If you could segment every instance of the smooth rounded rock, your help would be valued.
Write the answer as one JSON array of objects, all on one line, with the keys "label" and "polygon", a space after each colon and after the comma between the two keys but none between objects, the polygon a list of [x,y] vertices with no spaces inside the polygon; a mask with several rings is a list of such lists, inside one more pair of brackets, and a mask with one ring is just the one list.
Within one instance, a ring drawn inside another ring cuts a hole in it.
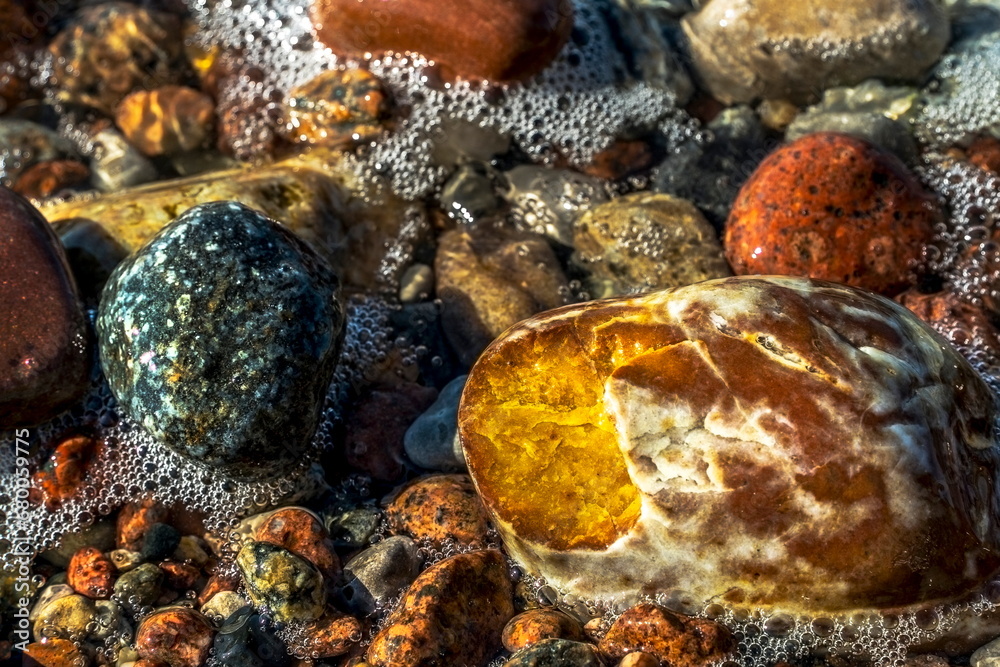
[{"label": "smooth rounded rock", "polygon": [[140,90],[132,93],[119,103],[115,112],[116,123],[130,143],[147,156],[171,155],[204,147],[211,137],[215,120],[215,102],[206,94],[185,86],[169,85],[152,90]]},{"label": "smooth rounded rock", "polygon": [[697,604],[707,600],[804,613],[927,607],[971,594],[1000,568],[996,547],[998,450],[993,429],[997,401],[979,375],[943,338],[895,303],[855,288],[790,277],[744,277],[713,281],[638,297],[570,306],[529,319],[494,342],[471,371],[458,419],[470,474],[509,552],[529,571],[566,593],[620,604],[643,594],[678,592]]},{"label": "smooth rounded rock", "polygon": [[330,69],[322,72],[308,82],[292,89],[284,102],[287,118],[286,125],[280,128],[290,140],[310,144],[332,144],[358,142],[372,138],[382,131],[391,110],[391,104],[386,89],[377,77],[364,69]]},{"label": "smooth rounded rock", "polygon": [[122,600],[126,607],[134,613],[146,606],[151,605],[161,596],[164,573],[160,568],[151,563],[144,563],[121,575],[117,580],[114,586],[115,597]]},{"label": "smooth rounded rock", "polygon": [[736,648],[737,642],[733,635],[725,626],[710,620],[679,615],[655,604],[646,603],[630,608],[618,618],[598,644],[601,652],[611,660],[618,660],[630,653],[637,652],[648,653],[658,658],[661,664],[668,664],[674,667],[699,667],[715,664]]},{"label": "smooth rounded rock", "polygon": [[456,439],[457,431],[457,415],[459,402],[466,378],[464,374],[451,381],[442,389],[435,402],[422,414],[417,418],[407,430],[404,437],[404,448],[409,459],[418,466],[434,471],[449,472],[464,470],[465,465],[461,448]]},{"label": "smooth rounded rock", "polygon": [[110,597],[116,578],[116,569],[112,561],[100,551],[93,547],[85,547],[74,554],[70,561],[67,573],[67,579],[70,586],[77,592],[92,599],[100,599]]},{"label": "smooth rounded rock", "polygon": [[481,545],[485,543],[489,520],[468,475],[450,475],[432,475],[416,479],[399,490],[389,503],[386,512],[390,530],[395,534],[404,533],[419,541],[429,542],[439,546],[449,543],[464,545]]},{"label": "smooth rounded rock", "polygon": [[942,53],[951,35],[946,11],[935,0],[803,0],[792,5],[776,0],[714,0],[682,21],[696,73],[713,96],[727,104],[737,101],[748,102],[761,97],[802,101],[816,97],[829,86],[854,84],[871,77],[918,80]]},{"label": "smooth rounded rock", "polygon": [[78,640],[86,638],[89,626],[95,618],[96,610],[93,600],[81,595],[73,594],[54,599],[37,613],[33,628],[33,635],[37,638],[60,638]]},{"label": "smooth rounded rock", "polygon": [[76,289],[63,248],[46,221],[31,204],[9,189],[0,186],[0,290],[0,309],[6,314],[0,322],[0,430],[20,425],[32,425],[54,416],[80,398],[88,385],[89,356],[85,320]]},{"label": "smooth rounded rock", "polygon": [[349,561],[344,567],[345,581],[341,596],[349,608],[362,614],[369,615],[385,605],[413,582],[420,572],[420,560],[415,542],[411,538],[404,536],[391,536],[362,551]]},{"label": "smooth rounded rock", "polygon": [[287,507],[270,514],[258,527],[254,539],[282,547],[315,565],[328,580],[335,581],[341,572],[340,562],[327,530],[319,518],[303,508],[295,507]]},{"label": "smooth rounded rock", "polygon": [[528,610],[512,618],[504,628],[502,635],[503,646],[507,651],[515,652],[547,639],[564,639],[581,642],[585,639],[581,622],[556,608],[547,607]]},{"label": "smooth rounded rock", "polygon": [[312,4],[312,17],[318,39],[337,54],[357,58],[369,53],[415,51],[441,65],[447,78],[458,77],[499,82],[524,79],[541,71],[558,53],[568,39],[573,25],[573,9],[570,0],[507,0],[499,3],[486,0],[400,0],[390,4],[368,0],[318,0]]},{"label": "smooth rounded rock", "polygon": [[588,643],[556,638],[548,638],[535,643],[516,652],[504,663],[504,667],[603,667],[604,663],[594,646]]},{"label": "smooth rounded rock", "polygon": [[171,667],[199,667],[207,660],[212,644],[214,632],[211,624],[204,615],[192,609],[184,607],[171,607],[154,613],[143,620],[137,631],[135,641],[138,653],[141,658],[167,664]]},{"label": "smooth rounded rock", "polygon": [[239,551],[236,562],[242,574],[249,595],[255,604],[265,606],[278,622],[314,620],[323,614],[325,602],[325,590],[321,573],[315,566],[284,548],[265,542],[248,542]]},{"label": "smooth rounded rock", "polygon": [[781,274],[806,276],[862,287],[891,296],[906,288],[925,248],[934,240],[935,226],[942,216],[934,199],[895,156],[863,140],[839,133],[816,133],[787,144],[767,157],[740,190],[727,221],[724,242],[727,257],[736,274]]},{"label": "smooth rounded rock", "polygon": [[125,411],[158,441],[187,458],[242,476],[273,474],[298,463],[316,427],[322,402],[333,374],[342,335],[343,318],[338,279],[324,259],[279,224],[240,204],[220,202],[192,208],[165,228],[141,250],[118,266],[105,288],[97,323],[102,363],[112,389]]}]

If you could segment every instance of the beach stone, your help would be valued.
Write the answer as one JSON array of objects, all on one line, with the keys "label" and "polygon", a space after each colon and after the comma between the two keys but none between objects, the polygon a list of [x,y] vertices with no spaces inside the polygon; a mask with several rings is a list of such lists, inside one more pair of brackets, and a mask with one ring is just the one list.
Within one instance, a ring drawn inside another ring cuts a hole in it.
[{"label": "beach stone", "polygon": [[170,607],[147,616],[139,625],[135,641],[140,658],[166,664],[170,667],[199,667],[207,660],[213,641],[214,631],[211,624],[205,616],[197,611],[186,607]]},{"label": "beach stone", "polygon": [[467,375],[460,375],[443,387],[435,402],[410,425],[404,436],[404,447],[408,458],[418,466],[434,471],[453,472],[464,470],[465,464],[460,444],[457,440],[457,415],[459,402]]},{"label": "beach stone", "polygon": [[576,619],[557,609],[551,608],[537,608],[520,613],[509,621],[503,629],[502,640],[504,648],[512,653],[547,639],[562,639],[576,641],[585,641],[582,624]]},{"label": "beach stone", "polygon": [[237,591],[241,583],[241,578],[238,574],[225,571],[221,572],[217,571],[209,576],[208,580],[196,599],[199,605],[205,604],[205,602],[218,593],[222,591]]},{"label": "beach stone", "polygon": [[970,657],[969,662],[971,667],[996,667],[1000,666],[1000,639],[996,639],[978,648]]},{"label": "beach stone", "polygon": [[636,651],[626,654],[618,663],[618,667],[660,667],[660,660],[650,653],[640,651]]},{"label": "beach stone", "polygon": [[164,578],[164,572],[157,566],[150,563],[143,563],[131,570],[120,575],[114,586],[114,595],[133,613],[156,602],[162,593],[162,585]]},{"label": "beach stone", "polygon": [[167,587],[175,591],[182,592],[194,589],[195,585],[201,574],[200,570],[195,566],[174,561],[164,561],[159,564],[160,569],[164,572],[164,582]]},{"label": "beach stone", "polygon": [[334,512],[328,515],[324,515],[324,522],[335,545],[341,549],[356,549],[363,548],[368,545],[372,537],[381,525],[382,513],[376,506],[361,506]]},{"label": "beach stone", "polygon": [[139,90],[130,94],[119,103],[115,111],[115,122],[129,142],[147,156],[171,155],[204,147],[209,143],[213,132],[215,116],[215,103],[209,95],[185,86],[169,85],[150,90]]},{"label": "beach stone", "polygon": [[390,531],[395,534],[405,533],[418,541],[425,541],[438,545],[453,543],[464,545],[481,545],[485,543],[488,526],[487,516],[470,478],[466,475],[431,475],[416,479],[401,489],[388,505],[386,513]]},{"label": "beach stone", "polygon": [[85,483],[93,483],[89,475],[92,462],[101,453],[102,446],[99,441],[84,435],[72,435],[58,443],[42,468],[32,474],[32,490],[39,493],[46,508],[51,511],[55,510],[67,500],[78,496]]},{"label": "beach stone", "polygon": [[329,614],[309,624],[306,629],[306,638],[302,645],[306,653],[318,659],[331,658],[343,655],[355,648],[359,644],[362,637],[363,627],[360,621],[352,616],[344,614]]},{"label": "beach stone", "polygon": [[223,664],[233,667],[291,667],[292,660],[285,645],[275,635],[270,625],[250,606],[245,606],[228,617],[219,629],[214,641],[212,654]]},{"label": "beach stone", "polygon": [[494,549],[452,556],[428,568],[412,584],[382,630],[374,638],[366,654],[367,661],[374,667],[390,667],[427,664],[484,664],[501,645],[500,637],[503,626],[514,614],[511,587],[503,554]]},{"label": "beach stone", "polygon": [[151,525],[145,533],[140,553],[143,559],[149,561],[157,561],[168,557],[178,547],[180,540],[180,533],[171,524],[159,522]]},{"label": "beach stone", "polygon": [[107,2],[79,9],[48,47],[53,59],[53,77],[57,98],[63,101],[84,104],[95,108],[111,116],[117,104],[132,91],[141,88],[148,90],[167,84],[176,83],[183,74],[183,42],[179,17],[124,2]]},{"label": "beach stone", "polygon": [[207,545],[202,539],[194,535],[183,535],[180,540],[178,546],[174,552],[173,557],[178,560],[191,563],[199,567],[205,566],[211,558],[206,550]]},{"label": "beach stone", "polygon": [[54,416],[78,400],[89,386],[89,353],[85,319],[65,254],[57,238],[45,220],[32,205],[11,190],[0,186],[0,231],[5,241],[0,247],[0,306],[7,315],[0,326],[0,430],[36,424]]},{"label": "beach stone", "polygon": [[133,631],[120,606],[112,600],[96,600],[95,605],[95,627],[89,634],[91,640],[103,641],[115,634],[119,636],[131,636]]},{"label": "beach stone", "polygon": [[7,185],[17,182],[24,172],[39,163],[72,159],[81,159],[73,144],[52,129],[29,120],[9,117],[0,118],[0,161],[0,182]]},{"label": "beach stone", "polygon": [[752,101],[756,98],[784,98],[799,102],[816,98],[827,87],[853,84],[872,77],[918,81],[941,54],[950,39],[949,19],[940,4],[931,0],[850,0],[834,2],[830,0],[807,0],[790,7],[775,0],[716,0],[682,19],[695,71],[710,93],[725,104]]},{"label": "beach stone", "polygon": [[236,560],[246,586],[247,592],[255,605],[267,607],[277,622],[310,621],[322,616],[325,604],[325,588],[321,573],[315,566],[284,548],[265,542],[248,542],[240,549]]},{"label": "beach stone", "polygon": [[601,659],[595,647],[588,643],[556,638],[547,638],[519,650],[504,663],[504,667],[603,667],[604,663]]},{"label": "beach stone", "polygon": [[200,607],[200,611],[208,618],[219,625],[238,610],[248,606],[247,600],[242,596],[234,591],[219,591]]},{"label": "beach stone", "polygon": [[118,548],[134,552],[141,552],[147,533],[153,525],[160,523],[167,523],[169,519],[169,510],[158,500],[148,495],[136,500],[130,501],[119,511],[116,521],[115,543]]},{"label": "beach stone", "polygon": [[[274,474],[297,464],[316,427],[324,395],[331,380],[339,350],[344,319],[337,277],[327,263],[278,223],[236,203],[221,202],[197,206],[177,218],[148,245],[119,266],[105,288],[97,323],[103,369],[120,405],[157,440],[186,458],[242,476]],[[225,297],[236,289],[240,299]]]},{"label": "beach stone", "polygon": [[307,82],[292,89],[284,101],[287,123],[279,128],[289,140],[308,144],[349,144],[371,139],[381,133],[392,109],[388,91],[376,76],[364,69],[330,69],[322,72]]},{"label": "beach stone", "polygon": [[384,606],[412,583],[420,572],[420,559],[415,541],[405,536],[391,536],[376,543],[354,556],[344,567],[345,582],[340,594],[348,608],[360,614],[370,615]]},{"label": "beach stone", "polygon": [[107,554],[119,572],[126,572],[135,568],[143,562],[142,555],[138,552],[132,551],[125,549],[115,549]]},{"label": "beach stone", "polygon": [[680,615],[654,604],[644,603],[628,609],[616,620],[599,644],[600,651],[611,661],[622,659],[626,654],[638,651],[648,653],[659,659],[660,663],[680,667],[700,667],[716,663],[736,648],[736,639],[725,626],[710,620]]},{"label": "beach stone", "polygon": [[489,342],[511,325],[538,312],[561,305],[569,286],[555,255],[545,240],[537,235],[485,228],[451,230],[440,237],[435,261],[436,293],[442,304],[442,324],[446,337],[464,364],[471,365]]},{"label": "beach stone", "polygon": [[[92,184],[101,192],[111,194],[157,180],[161,175],[153,162],[130,144],[123,134],[111,126],[100,129],[92,138],[95,153],[90,162]],[[55,202],[53,206],[66,206],[73,209],[84,202],[88,202],[84,207],[89,210],[101,200],[84,199],[77,202]],[[125,215],[135,216],[134,212]],[[57,221],[53,218],[49,217],[50,221]]]},{"label": "beach stone", "polygon": [[724,242],[729,262],[736,274],[791,274],[845,283],[892,296],[906,288],[926,245],[932,242],[940,213],[934,200],[896,157],[863,140],[844,134],[820,133],[807,136],[775,151],[765,159],[740,191],[727,223]]},{"label": "beach stone", "polygon": [[586,286],[591,298],[602,298],[679,286],[731,275],[715,230],[691,202],[663,194],[643,192],[625,195],[587,211],[575,224],[573,262],[590,273]]},{"label": "beach stone", "polygon": [[572,247],[574,223],[578,217],[591,208],[609,199],[604,183],[598,178],[567,169],[556,169],[534,165],[519,165],[504,173],[507,186],[505,197],[519,226],[566,246]]},{"label": "beach stone", "polygon": [[88,546],[92,546],[104,552],[112,550],[115,545],[115,523],[107,519],[102,519],[79,531],[67,533],[63,535],[58,547],[41,552],[40,558],[61,569],[66,569],[73,555],[81,548]]},{"label": "beach stone", "polygon": [[[72,595],[77,594],[75,590],[67,583],[55,583],[50,580],[40,591],[38,597],[30,610],[28,620],[33,623],[37,620],[39,613],[54,600]],[[9,592],[11,601],[14,598],[12,585]],[[5,587],[4,593],[8,592]]]},{"label": "beach stone", "polygon": [[257,541],[266,542],[285,549],[315,565],[328,581],[336,581],[341,571],[340,562],[327,530],[319,518],[307,510],[297,507],[286,507],[272,513],[259,525],[254,536]]},{"label": "beach stone", "polygon": [[75,190],[85,189],[90,177],[90,170],[84,163],[74,160],[53,160],[37,163],[25,169],[11,187],[16,192],[29,199],[43,199],[55,196],[67,196]]},{"label": "beach stone", "polygon": [[88,625],[95,619],[96,611],[93,600],[81,595],[73,594],[54,599],[37,613],[33,628],[33,636],[37,638],[59,638],[75,640],[81,640],[86,638],[88,634]]},{"label": "beach stone", "polygon": [[418,0],[408,0],[391,4],[334,0],[319,0],[312,5],[312,18],[318,40],[342,57],[361,58],[367,53],[414,51],[437,63],[447,79],[461,78],[499,82],[525,79],[543,70],[558,53],[569,38],[573,25],[573,8],[569,0],[523,0],[500,4],[477,0],[462,2],[455,0],[434,3]]},{"label": "beach stone", "polygon": [[69,584],[76,592],[92,599],[102,599],[110,596],[116,579],[116,569],[112,561],[99,550],[93,547],[84,547],[75,553],[70,561],[67,573],[67,580]]},{"label": "beach stone", "polygon": [[394,482],[402,479],[405,470],[404,437],[409,427],[437,396],[435,389],[410,382],[403,382],[392,386],[377,386],[366,389],[358,400],[358,404],[347,424],[344,446],[348,464],[371,476],[375,481]]},{"label": "beach stone", "polygon": [[487,219],[498,211],[501,203],[495,191],[490,169],[481,163],[471,163],[459,165],[442,187],[439,199],[441,208],[451,219],[468,224]]},{"label": "beach stone", "polygon": [[941,337],[899,304],[852,287],[792,277],[746,277],[717,280],[642,296],[567,307],[538,316],[509,331],[489,348],[469,375],[459,412],[459,426],[470,475],[509,553],[529,572],[566,594],[618,604],[657,592],[681,591],[695,606],[709,600],[789,613],[824,614],[852,610],[925,608],[972,593],[1000,568],[994,549],[993,486],[1000,457],[994,438],[995,397],[966,360]]},{"label": "beach stone", "polygon": [[38,641],[27,644],[23,657],[23,667],[86,667],[91,664],[89,657],[75,642],[62,638],[53,638],[42,642]]}]

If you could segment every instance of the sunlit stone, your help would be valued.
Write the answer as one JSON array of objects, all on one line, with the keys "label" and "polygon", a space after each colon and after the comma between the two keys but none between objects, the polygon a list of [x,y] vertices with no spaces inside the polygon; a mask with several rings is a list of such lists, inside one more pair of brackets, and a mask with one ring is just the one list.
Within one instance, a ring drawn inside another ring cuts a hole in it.
[{"label": "sunlit stone", "polygon": [[470,472],[510,552],[529,570],[568,594],[623,603],[642,594],[681,592],[694,600],[810,614],[922,607],[958,598],[978,588],[1000,565],[996,524],[998,451],[993,438],[995,398],[973,368],[939,336],[896,303],[853,288],[796,277],[744,277],[712,281],[647,295],[575,305],[541,314],[511,329],[488,348],[471,372],[459,410],[460,432]]}]

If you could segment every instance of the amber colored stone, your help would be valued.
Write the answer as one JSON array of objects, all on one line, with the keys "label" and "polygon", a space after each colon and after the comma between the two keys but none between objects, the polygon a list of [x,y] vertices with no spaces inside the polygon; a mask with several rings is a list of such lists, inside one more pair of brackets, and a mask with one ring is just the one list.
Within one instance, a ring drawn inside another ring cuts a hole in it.
[{"label": "amber colored stone", "polygon": [[487,0],[401,0],[392,3],[376,2],[372,0],[318,0],[312,4],[312,17],[318,39],[337,54],[356,58],[372,53],[414,51],[443,66],[446,78],[458,77],[499,82],[525,79],[543,70],[559,52],[568,39],[573,26],[573,9],[570,0],[520,0],[498,3]]},{"label": "amber colored stone", "polygon": [[983,136],[975,139],[966,150],[966,155],[971,162],[983,169],[995,172],[1000,174],[1000,140],[991,136]]},{"label": "amber colored stone", "polygon": [[211,624],[205,616],[195,610],[185,607],[171,607],[153,613],[145,618],[140,624],[136,633],[136,649],[140,658],[166,663],[173,667],[200,667],[208,657],[213,641],[214,631]]},{"label": "amber colored stone", "polygon": [[52,160],[37,163],[24,170],[12,186],[13,190],[25,197],[37,199],[43,199],[86,184],[90,176],[90,169],[84,164],[74,160]]},{"label": "amber colored stone", "polygon": [[49,638],[42,642],[35,642],[28,644],[25,650],[23,660],[23,667],[76,667],[89,664],[87,657],[73,641],[61,638]]},{"label": "amber colored stone", "polygon": [[334,69],[324,71],[306,83],[292,89],[285,101],[287,119],[283,131],[290,140],[312,144],[333,144],[363,141],[381,133],[392,108],[387,91],[379,79],[365,69]]},{"label": "amber colored stone", "polygon": [[700,667],[719,660],[736,648],[736,642],[731,632],[719,623],[709,620],[679,615],[657,605],[647,603],[631,607],[619,617],[599,644],[600,651],[611,660],[615,661],[636,650],[651,654],[658,658],[662,664],[674,667]]},{"label": "amber colored stone", "polygon": [[726,225],[724,246],[728,260],[737,274],[775,274],[807,276],[862,287],[891,296],[905,289],[909,283],[908,275],[922,256],[923,248],[932,241],[940,213],[935,202],[897,157],[857,137],[826,132],[804,136],[769,155],[741,188]]},{"label": "amber colored stone", "polygon": [[169,513],[160,501],[147,496],[137,501],[130,502],[123,507],[118,514],[116,526],[116,547],[141,552],[146,533],[154,523],[168,523]]},{"label": "amber colored stone", "polygon": [[401,479],[404,472],[404,435],[410,426],[434,401],[437,396],[437,390],[414,383],[407,382],[390,387],[375,387],[365,391],[358,401],[358,406],[352,413],[347,425],[344,442],[345,451],[348,464],[368,474],[375,480],[393,482]]},{"label": "amber colored stone", "polygon": [[554,638],[578,641],[586,641],[581,623],[563,612],[553,608],[539,608],[526,611],[512,618],[505,626],[502,633],[502,641],[504,648],[512,653],[545,639]]},{"label": "amber colored stone", "polygon": [[997,400],[975,369],[939,335],[900,305],[857,288],[798,277],[732,277],[644,295],[565,307],[532,318],[511,329],[489,347],[468,375],[459,410],[459,432],[470,473],[508,552],[529,572],[561,591],[590,600],[637,601],[642,594],[681,590],[698,604],[717,599],[789,613],[827,613],[895,607],[919,609],[975,592],[1000,568],[992,507],[998,462],[993,423]]},{"label": "amber colored stone", "polygon": [[131,144],[148,156],[169,155],[202,147],[208,143],[214,126],[215,103],[210,96],[185,86],[169,85],[150,91],[141,90],[132,93],[118,104],[115,114],[116,124]]},{"label": "amber colored stone", "polygon": [[382,630],[374,638],[366,654],[368,662],[375,667],[403,667],[409,665],[481,665],[500,648],[502,628],[513,615],[512,592],[505,559],[499,551],[487,550],[452,556],[428,568],[412,584]]},{"label": "amber colored stone", "polygon": [[353,616],[335,613],[326,615],[308,625],[305,631],[305,638],[302,643],[301,647],[306,654],[319,659],[336,657],[347,654],[358,646],[363,636],[363,627],[361,622]]},{"label": "amber colored stone", "polygon": [[55,448],[46,465],[32,476],[32,490],[37,490],[49,511],[56,509],[66,500],[77,496],[82,484],[86,480],[90,464],[99,453],[102,446],[99,441],[85,435],[75,435],[62,440]]},{"label": "amber colored stone", "polygon": [[164,582],[169,588],[179,592],[193,589],[201,573],[197,567],[187,564],[174,561],[164,561],[159,564],[159,568],[164,572]]},{"label": "amber colored stone", "polygon": [[37,423],[53,416],[79,399],[88,386],[89,355],[84,316],[65,253],[58,239],[46,221],[31,204],[7,188],[0,186],[0,290],[0,312],[6,313],[0,321],[0,429]]},{"label": "amber colored stone", "polygon": [[255,535],[256,540],[279,546],[308,561],[318,568],[327,581],[335,581],[341,572],[340,562],[328,532],[319,519],[309,512],[300,508],[291,507],[278,510],[267,517],[257,529]]},{"label": "amber colored stone", "polygon": [[106,599],[112,594],[117,571],[112,561],[99,550],[90,546],[82,548],[75,553],[70,560],[67,572],[67,580],[69,584],[76,592],[93,599]]},{"label": "amber colored stone", "polygon": [[402,489],[388,505],[386,512],[392,534],[406,534],[419,541],[424,540],[437,544],[454,542],[465,545],[479,545],[484,544],[488,527],[487,515],[468,475],[432,475],[416,479]]}]

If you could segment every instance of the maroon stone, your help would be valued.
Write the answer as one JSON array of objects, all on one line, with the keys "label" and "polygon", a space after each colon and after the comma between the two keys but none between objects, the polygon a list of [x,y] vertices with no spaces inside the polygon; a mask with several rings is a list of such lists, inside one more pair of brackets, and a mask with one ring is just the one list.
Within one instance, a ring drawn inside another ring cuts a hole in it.
[{"label": "maroon stone", "polygon": [[88,386],[88,350],[84,316],[64,251],[58,239],[45,220],[31,204],[7,188],[0,187],[0,312],[5,313],[0,323],[0,428],[36,424],[54,416],[80,398]]},{"label": "maroon stone", "polygon": [[318,0],[313,3],[312,16],[318,39],[338,54],[350,57],[363,57],[365,53],[413,51],[435,61],[448,79],[458,77],[477,80],[502,81],[523,80],[543,70],[559,52],[569,37],[573,24],[573,12],[570,0],[398,0],[391,2],[372,0]]}]

